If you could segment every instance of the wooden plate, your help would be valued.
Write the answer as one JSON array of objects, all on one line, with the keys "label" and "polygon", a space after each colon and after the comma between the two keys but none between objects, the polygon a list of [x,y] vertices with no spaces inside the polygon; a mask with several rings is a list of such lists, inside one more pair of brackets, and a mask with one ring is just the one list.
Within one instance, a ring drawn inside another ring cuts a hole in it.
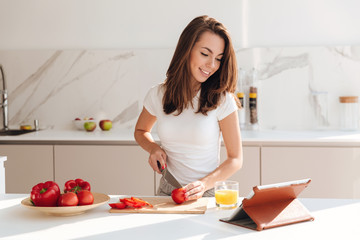
[{"label": "wooden plate", "polygon": [[33,205],[30,201],[30,197],[22,200],[21,203],[24,206],[28,208],[40,211],[50,215],[63,216],[67,216],[78,215],[83,213],[88,210],[95,208],[106,203],[111,199],[108,195],[100,193],[95,193],[93,192],[94,199],[94,203],[91,205],[76,206],[70,207],[38,207]]}]

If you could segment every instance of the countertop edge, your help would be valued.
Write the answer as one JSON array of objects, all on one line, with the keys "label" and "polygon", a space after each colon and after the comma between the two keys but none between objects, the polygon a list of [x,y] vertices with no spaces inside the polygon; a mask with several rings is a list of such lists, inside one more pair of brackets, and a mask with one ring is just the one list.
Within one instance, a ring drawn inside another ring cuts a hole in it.
[{"label": "countertop edge", "polygon": [[[243,147],[266,147],[289,146],[302,146],[325,147],[360,147],[360,131],[351,132],[329,131],[282,131],[269,130],[265,131],[241,131]],[[42,131],[30,133],[18,136],[0,136],[0,145],[16,144],[37,145],[134,145],[138,145],[133,136],[133,132],[126,130],[120,130],[109,132],[105,132],[97,131],[89,133],[88,132],[65,130],[42,130]],[[153,132],[153,137],[156,142],[160,143],[158,136]]]},{"label": "countertop edge", "polygon": [[[278,141],[274,140],[260,140],[252,141],[243,140],[242,143],[243,147],[360,147],[360,141],[316,141],[306,140],[296,141],[292,140],[290,141],[282,140]],[[134,140],[18,140],[6,141],[0,140],[0,145],[94,145],[117,146],[138,146],[138,143]],[[160,141],[154,141],[159,144],[160,144]],[[223,141],[220,145],[224,146]]]}]

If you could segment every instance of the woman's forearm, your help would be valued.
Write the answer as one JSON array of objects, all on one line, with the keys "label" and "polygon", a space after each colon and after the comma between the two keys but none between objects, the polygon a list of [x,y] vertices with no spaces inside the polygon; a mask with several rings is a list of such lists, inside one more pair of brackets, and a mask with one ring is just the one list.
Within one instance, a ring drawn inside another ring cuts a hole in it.
[{"label": "woman's forearm", "polygon": [[242,154],[241,156],[234,158],[229,157],[229,158],[224,161],[221,165],[212,172],[200,180],[204,183],[206,191],[214,187],[216,181],[223,181],[227,179],[237,172],[237,171],[241,169],[243,161]]},{"label": "woman's forearm", "polygon": [[159,146],[154,140],[150,132],[149,132],[142,130],[136,129],[134,133],[134,137],[136,141],[143,149],[149,153],[155,148],[153,147],[159,147]]}]

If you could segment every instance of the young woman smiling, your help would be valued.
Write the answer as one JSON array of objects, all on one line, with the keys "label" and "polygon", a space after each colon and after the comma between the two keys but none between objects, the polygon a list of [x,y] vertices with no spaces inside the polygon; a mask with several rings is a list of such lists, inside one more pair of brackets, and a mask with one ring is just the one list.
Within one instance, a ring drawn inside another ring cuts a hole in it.
[{"label": "young woman smiling", "polygon": [[[223,25],[215,19],[207,16],[201,16],[192,20],[182,32],[167,72],[167,77],[164,82],[151,88],[144,100],[144,106],[136,124],[134,136],[139,145],[150,154],[148,162],[154,171],[160,174],[157,164],[157,160],[169,170],[184,187],[186,200],[198,199],[204,196],[214,196],[214,182],[227,179],[242,167],[242,146],[237,111],[240,105],[234,94],[237,80],[237,67],[235,54],[229,33]],[[161,178],[157,195],[170,195],[174,187]],[[227,151],[227,159],[220,165],[220,153],[221,134]],[[157,121],[157,133],[162,146],[155,143],[150,132]]]}]

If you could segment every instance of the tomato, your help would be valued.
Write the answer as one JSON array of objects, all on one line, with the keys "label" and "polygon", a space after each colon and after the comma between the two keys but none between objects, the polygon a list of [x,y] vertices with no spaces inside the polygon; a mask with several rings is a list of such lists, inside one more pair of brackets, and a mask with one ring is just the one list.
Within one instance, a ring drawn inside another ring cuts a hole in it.
[{"label": "tomato", "polygon": [[183,188],[177,188],[179,189],[174,189],[171,194],[171,196],[174,202],[178,204],[180,204],[184,202],[185,202],[185,194],[186,190]]},{"label": "tomato", "polygon": [[117,202],[119,203],[110,203],[109,206],[113,208],[122,209],[126,208],[128,206],[126,204],[122,202]]},{"label": "tomato", "polygon": [[78,197],[74,192],[66,192],[68,193],[61,194],[58,200],[58,206],[77,206],[79,202]]},{"label": "tomato", "polygon": [[89,205],[93,204],[94,200],[93,194],[89,191],[87,190],[83,190],[79,192],[78,191],[77,196],[79,201],[79,205]]},{"label": "tomato", "polygon": [[31,201],[35,206],[56,206],[58,198],[59,198],[60,194],[60,189],[57,183],[56,183],[52,181],[46,181],[48,182],[38,184],[33,187],[30,195]]}]

